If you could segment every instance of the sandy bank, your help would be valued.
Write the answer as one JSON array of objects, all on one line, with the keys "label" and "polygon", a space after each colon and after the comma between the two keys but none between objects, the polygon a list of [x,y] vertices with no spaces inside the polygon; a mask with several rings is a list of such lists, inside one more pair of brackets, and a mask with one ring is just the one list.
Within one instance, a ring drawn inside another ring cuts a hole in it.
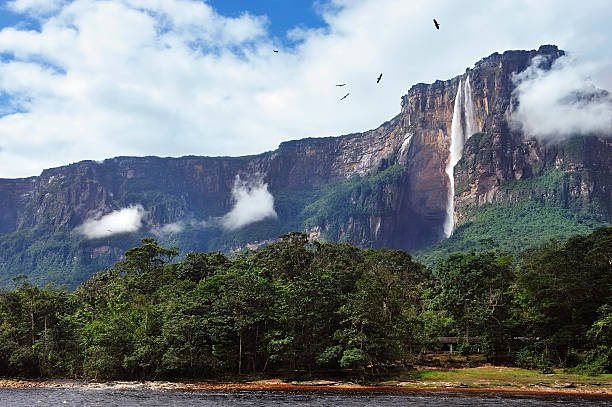
[{"label": "sandy bank", "polygon": [[453,392],[483,394],[557,395],[564,396],[579,396],[612,397],[612,388],[575,385],[575,387],[566,387],[568,384],[560,384],[556,387],[532,385],[526,386],[485,387],[465,387],[457,384],[433,382],[427,384],[408,382],[402,382],[391,385],[366,385],[329,381],[293,382],[284,382],[280,379],[264,380],[242,383],[197,382],[189,383],[162,381],[111,381],[105,382],[70,380],[36,380],[0,379],[0,389],[7,388],[58,388],[103,389],[163,390],[202,391],[280,391],[303,392],[368,392],[385,393],[408,392]]}]

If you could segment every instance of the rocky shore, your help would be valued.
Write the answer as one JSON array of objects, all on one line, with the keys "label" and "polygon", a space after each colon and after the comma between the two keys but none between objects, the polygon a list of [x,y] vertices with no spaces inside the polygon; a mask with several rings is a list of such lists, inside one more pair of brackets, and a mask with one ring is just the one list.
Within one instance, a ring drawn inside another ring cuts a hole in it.
[{"label": "rocky shore", "polygon": [[380,393],[403,392],[455,392],[480,394],[495,393],[534,395],[546,395],[612,397],[612,386],[608,383],[603,384],[547,383],[524,384],[518,383],[508,383],[502,386],[483,383],[479,385],[468,385],[463,383],[430,381],[390,381],[366,385],[326,380],[302,381],[287,382],[280,379],[271,379],[237,383],[211,382],[134,381],[87,381],[64,379],[40,380],[10,379],[0,379],[0,390],[8,388],[62,388],[130,390],[176,391],[252,391],[325,392],[367,392]]}]

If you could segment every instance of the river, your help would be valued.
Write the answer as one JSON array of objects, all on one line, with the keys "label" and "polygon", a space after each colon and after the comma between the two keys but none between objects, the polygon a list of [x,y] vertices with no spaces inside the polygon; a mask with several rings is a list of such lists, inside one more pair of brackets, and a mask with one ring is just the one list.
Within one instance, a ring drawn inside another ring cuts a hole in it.
[{"label": "river", "polygon": [[200,406],[327,406],[378,406],[382,407],[413,406],[550,406],[612,406],[612,399],[585,398],[569,396],[540,396],[494,395],[447,393],[430,393],[424,392],[383,394],[385,393],[319,392],[234,391],[200,391],[111,389],[47,388],[0,388],[0,406],[5,407],[58,406],[93,407],[97,406],[110,407],[114,406],[131,407],[179,406],[183,407]]}]

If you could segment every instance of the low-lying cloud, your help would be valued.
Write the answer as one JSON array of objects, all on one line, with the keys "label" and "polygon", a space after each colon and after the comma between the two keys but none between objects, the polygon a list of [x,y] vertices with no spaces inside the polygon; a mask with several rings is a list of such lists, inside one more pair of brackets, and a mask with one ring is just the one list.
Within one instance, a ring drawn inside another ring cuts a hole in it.
[{"label": "low-lying cloud", "polygon": [[512,116],[514,125],[521,127],[527,135],[546,140],[562,140],[573,135],[596,135],[610,138],[612,134],[612,98],[608,92],[598,89],[590,79],[600,68],[596,63],[579,63],[566,55],[557,59],[548,71],[540,66],[545,62],[542,57],[536,57],[525,71],[515,75],[513,79],[516,86],[513,95],[518,99],[518,106]]},{"label": "low-lying cloud", "polygon": [[183,232],[186,228],[195,229],[200,229],[219,226],[214,222],[210,222],[205,220],[189,219],[185,219],[183,220],[179,220],[174,222],[151,227],[150,232],[159,237],[165,237],[169,235]]},{"label": "low-lying cloud", "polygon": [[179,233],[183,231],[185,227],[185,222],[181,221],[165,224],[158,227],[154,227],[150,230],[153,234],[159,237],[164,237],[172,234]]},{"label": "low-lying cloud", "polygon": [[110,236],[116,234],[138,231],[142,226],[144,217],[147,213],[141,205],[136,205],[117,210],[105,215],[100,215],[85,221],[82,225],[75,228],[75,231],[83,235],[88,239],[101,238]]},{"label": "low-lying cloud", "polygon": [[249,181],[244,180],[237,174],[232,191],[234,205],[230,212],[229,212],[220,219],[220,223],[223,229],[231,231],[239,229],[249,224],[260,221],[267,218],[278,218],[274,208],[274,197],[268,190],[268,186],[263,181],[261,176]]}]

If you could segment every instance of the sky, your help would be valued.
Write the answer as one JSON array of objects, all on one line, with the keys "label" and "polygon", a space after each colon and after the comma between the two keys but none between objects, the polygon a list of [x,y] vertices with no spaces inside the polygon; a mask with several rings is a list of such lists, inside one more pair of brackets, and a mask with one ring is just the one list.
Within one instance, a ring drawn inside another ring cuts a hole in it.
[{"label": "sky", "polygon": [[[276,149],[281,141],[359,132],[374,128],[400,113],[400,98],[413,84],[458,76],[482,57],[509,49],[536,49],[543,44],[555,44],[569,53],[579,66],[580,80],[588,80],[598,87],[612,90],[612,25],[612,9],[608,0],[573,1],[565,0],[455,0],[210,0],[17,0],[0,2],[0,179],[38,175],[44,169],[85,160],[100,160],[117,156],[247,155]],[[433,26],[432,18],[440,22],[440,31]],[[384,76],[378,85],[375,80],[381,72]],[[341,89],[334,85],[338,83],[348,83]]]}]

